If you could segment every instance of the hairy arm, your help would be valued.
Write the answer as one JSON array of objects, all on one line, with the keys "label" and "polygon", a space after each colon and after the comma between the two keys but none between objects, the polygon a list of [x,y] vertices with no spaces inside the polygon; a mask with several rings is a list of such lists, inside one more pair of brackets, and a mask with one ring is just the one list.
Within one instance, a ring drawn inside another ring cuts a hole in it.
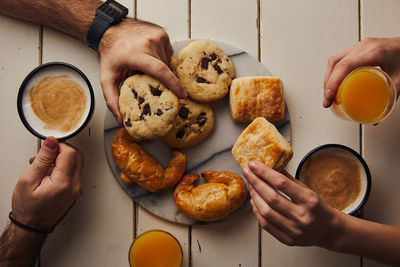
[{"label": "hairy arm", "polygon": [[[120,113],[118,100],[119,94],[119,86],[126,77],[129,70],[142,72],[156,78],[179,97],[186,98],[186,93],[179,80],[168,67],[172,53],[172,48],[168,34],[160,26],[136,19],[127,18],[120,23],[109,28],[104,34],[99,44],[101,83],[106,103],[118,122],[122,125],[122,117]],[[33,22],[43,24],[73,36],[85,42],[87,33],[95,15],[97,7],[103,2],[96,0],[0,0],[0,13]]]},{"label": "hairy arm", "polygon": [[1,236],[0,239],[0,267],[20,267],[32,266],[35,260],[39,253],[41,247],[46,237],[46,234],[33,233],[22,229],[12,223],[8,225],[8,226]]},{"label": "hairy arm", "polygon": [[95,15],[96,9],[102,2],[98,0],[33,0],[0,0],[0,13],[17,18],[45,25],[70,35],[84,41],[86,40],[86,36],[89,28]]}]

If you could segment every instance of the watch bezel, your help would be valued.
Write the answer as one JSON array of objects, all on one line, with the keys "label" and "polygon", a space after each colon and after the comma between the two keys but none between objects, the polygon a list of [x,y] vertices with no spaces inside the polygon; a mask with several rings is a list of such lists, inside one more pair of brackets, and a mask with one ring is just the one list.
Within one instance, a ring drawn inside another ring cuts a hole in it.
[{"label": "watch bezel", "polygon": [[112,25],[121,21],[127,16],[129,11],[128,8],[113,0],[107,0],[107,1],[100,5],[96,10],[96,15],[99,15],[110,22]]}]

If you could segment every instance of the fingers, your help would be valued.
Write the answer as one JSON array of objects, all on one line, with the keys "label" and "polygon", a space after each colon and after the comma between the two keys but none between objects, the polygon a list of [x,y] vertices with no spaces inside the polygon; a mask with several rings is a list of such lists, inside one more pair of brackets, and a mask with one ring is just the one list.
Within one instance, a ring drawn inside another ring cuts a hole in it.
[{"label": "fingers", "polygon": [[59,144],[57,140],[53,137],[48,137],[44,142],[39,151],[37,155],[33,160],[27,171],[27,176],[31,181],[33,186],[37,186],[41,183],[42,179],[46,176],[49,170],[53,165],[56,160],[57,156],[59,152]]},{"label": "fingers", "polygon": [[268,221],[271,224],[275,225],[279,229],[283,230],[290,235],[295,235],[298,231],[292,220],[289,219],[283,215],[276,209],[275,209],[270,205],[266,202],[264,200],[255,189],[250,186],[250,196],[262,217]]},{"label": "fingers", "polygon": [[103,93],[107,106],[114,116],[120,125],[122,125],[122,117],[120,113],[118,100],[119,98],[119,89],[118,87],[119,85],[115,75],[110,70],[106,69],[105,70],[102,64],[101,71],[101,84],[103,91]]},{"label": "fingers", "polygon": [[50,177],[54,182],[59,183],[65,183],[70,184],[73,180],[76,173],[76,169],[79,169],[79,173],[82,167],[81,163],[78,163],[77,158],[79,152],[71,146],[62,143],[60,146],[60,152],[57,158],[54,169]]},{"label": "fingers", "polygon": [[175,93],[179,98],[185,98],[187,95],[179,80],[164,62],[149,55],[143,54],[139,54],[134,60],[128,62],[129,68],[141,71],[157,79],[162,83],[169,89]]},{"label": "fingers", "polygon": [[[301,196],[302,188],[296,183],[291,179],[261,163],[256,161],[249,162],[249,167],[253,175],[249,175],[250,180],[256,180],[256,177],[263,180],[274,188],[284,193],[290,197],[294,203],[301,202],[304,198]],[[266,185],[263,186],[264,182],[259,185],[265,187]],[[262,188],[259,189],[262,190]]]},{"label": "fingers", "polygon": [[83,168],[84,164],[84,160],[83,153],[79,150],[77,150],[76,155],[76,165],[74,173],[74,178],[75,182],[79,182],[80,184],[81,179],[81,175]]},{"label": "fingers", "polygon": [[[296,220],[298,216],[297,206],[285,197],[279,193],[268,184],[259,178],[247,168],[243,169],[243,173],[246,178],[249,182],[250,194],[254,201],[259,200],[258,208],[262,207],[262,210],[267,214],[261,213],[266,216],[271,215],[268,210],[273,209],[275,213],[279,213],[290,219]],[[264,202],[268,207],[267,209],[260,203]]]},{"label": "fingers", "polygon": [[170,66],[170,61],[173,54],[173,50],[170,42],[169,42],[165,45],[167,46],[166,49],[167,65]]},{"label": "fingers", "polygon": [[251,198],[250,203],[252,207],[252,210],[258,221],[261,227],[271,234],[273,236],[279,241],[285,244],[289,245],[291,240],[289,236],[283,231],[278,228],[271,223],[266,220],[260,213],[257,208],[253,200]]}]

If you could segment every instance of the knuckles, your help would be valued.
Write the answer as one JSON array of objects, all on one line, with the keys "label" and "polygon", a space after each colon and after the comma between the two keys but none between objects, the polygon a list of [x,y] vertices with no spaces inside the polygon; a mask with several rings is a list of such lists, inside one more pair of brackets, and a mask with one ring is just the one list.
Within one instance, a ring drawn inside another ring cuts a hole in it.
[{"label": "knuckles", "polygon": [[153,62],[151,67],[155,73],[163,73],[170,70],[169,69],[165,64],[164,64],[160,61],[155,61]]},{"label": "knuckles", "polygon": [[273,211],[270,207],[266,206],[267,207],[264,207],[260,210],[259,211],[260,215],[266,220],[268,221],[269,220],[273,219]]},{"label": "knuckles", "polygon": [[286,177],[283,177],[279,178],[279,180],[275,182],[275,188],[281,191],[286,191],[286,190],[288,187],[291,181],[287,178]]}]

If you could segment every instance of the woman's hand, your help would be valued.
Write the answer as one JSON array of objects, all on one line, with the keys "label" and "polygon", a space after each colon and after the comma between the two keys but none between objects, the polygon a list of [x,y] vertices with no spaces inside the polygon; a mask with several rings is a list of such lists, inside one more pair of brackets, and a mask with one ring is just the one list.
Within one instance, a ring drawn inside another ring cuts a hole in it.
[{"label": "woman's hand", "polygon": [[324,81],[324,95],[323,106],[327,108],[331,105],[342,80],[353,70],[362,66],[379,66],[392,78],[399,93],[400,87],[400,38],[367,38],[362,41],[330,58],[326,69]]},{"label": "woman's hand", "polygon": [[[242,170],[245,177],[249,183],[252,209],[259,222],[262,227],[282,243],[291,246],[316,246],[330,247],[334,239],[340,220],[338,215],[338,211],[330,207],[313,191],[286,173],[286,176],[274,170],[259,162],[250,162],[249,167]],[[285,197],[283,193],[290,198]]]}]

